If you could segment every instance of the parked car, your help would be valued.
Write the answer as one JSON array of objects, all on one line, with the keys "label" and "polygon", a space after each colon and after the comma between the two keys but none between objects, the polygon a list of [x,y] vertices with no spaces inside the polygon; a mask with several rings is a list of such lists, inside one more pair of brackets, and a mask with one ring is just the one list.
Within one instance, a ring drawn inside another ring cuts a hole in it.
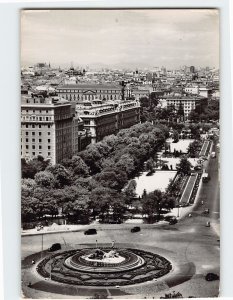
[{"label": "parked car", "polygon": [[205,277],[206,281],[210,281],[219,280],[219,276],[217,274],[213,273],[208,273]]},{"label": "parked car", "polygon": [[56,243],[52,245],[49,249],[50,252],[56,251],[61,249],[61,244],[60,243]]},{"label": "parked car", "polygon": [[86,235],[90,235],[97,234],[97,230],[92,228],[87,230],[83,233]]},{"label": "parked car", "polygon": [[137,232],[138,232],[142,229],[138,226],[136,226],[132,228],[131,231],[132,233]]}]

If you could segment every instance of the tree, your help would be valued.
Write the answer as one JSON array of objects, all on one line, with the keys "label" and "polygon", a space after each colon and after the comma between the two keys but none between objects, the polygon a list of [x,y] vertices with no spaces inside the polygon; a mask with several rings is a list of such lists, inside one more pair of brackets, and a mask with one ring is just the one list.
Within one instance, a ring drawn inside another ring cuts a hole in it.
[{"label": "tree", "polygon": [[154,171],[154,166],[155,166],[154,162],[152,158],[150,158],[150,159],[146,161],[145,166],[147,170],[151,173],[155,172]]},{"label": "tree", "polygon": [[72,175],[73,179],[74,180],[79,177],[85,177],[89,176],[89,168],[80,156],[73,156],[72,159],[67,159],[62,162],[63,166],[67,168],[69,168],[68,169]]},{"label": "tree", "polygon": [[177,113],[178,118],[183,121],[184,119],[184,109],[181,101],[180,101]]},{"label": "tree", "polygon": [[173,143],[177,143],[179,140],[179,134],[177,130],[174,130],[173,135]]},{"label": "tree", "polygon": [[193,158],[197,157],[198,154],[200,150],[200,142],[198,140],[194,140],[193,142],[189,144],[188,149],[188,151],[189,157]]},{"label": "tree", "polygon": [[55,183],[55,178],[53,174],[51,172],[47,171],[40,171],[42,172],[38,172],[35,176],[35,181],[37,185],[43,187],[50,188],[54,187]]},{"label": "tree", "polygon": [[190,162],[188,161],[187,157],[182,157],[179,164],[177,164],[176,169],[177,167],[177,172],[182,175],[190,175],[191,173],[191,166],[192,166]]},{"label": "tree", "polygon": [[33,179],[36,173],[42,171],[44,171],[49,164],[49,160],[43,160],[45,159],[41,156],[36,157],[38,158],[34,158],[28,162],[27,163],[25,159],[21,159],[22,178],[31,178]]},{"label": "tree", "polygon": [[55,164],[57,165],[49,166],[46,169],[46,171],[50,172],[54,175],[55,181],[55,187],[57,188],[61,188],[67,185],[70,185],[71,181],[71,175],[68,171],[64,166],[60,164]]},{"label": "tree", "polygon": [[127,182],[127,174],[123,171],[120,170],[116,168],[114,169],[109,169],[107,168],[102,171],[102,172],[95,175],[94,179],[99,182],[99,183],[105,187],[110,187],[108,188],[114,189],[120,191],[124,187]]},{"label": "tree", "polygon": [[154,220],[154,218],[155,214],[156,214],[160,215],[161,211],[161,204],[163,197],[163,193],[159,190],[155,190],[155,191],[146,195],[146,197],[143,196],[142,199],[142,208],[143,214],[147,214],[148,216],[148,221],[150,222]]},{"label": "tree", "polygon": [[131,180],[130,180],[124,191],[126,198],[127,203],[129,204],[131,203],[133,198],[135,198],[136,194],[136,190],[137,184],[135,180],[133,179]]},{"label": "tree", "polygon": [[106,187],[100,186],[94,189],[93,189],[90,195],[89,206],[89,208],[93,210],[93,215],[95,216],[100,214],[104,214],[104,213],[109,211],[110,206],[112,199],[112,195],[113,193],[112,189]]}]

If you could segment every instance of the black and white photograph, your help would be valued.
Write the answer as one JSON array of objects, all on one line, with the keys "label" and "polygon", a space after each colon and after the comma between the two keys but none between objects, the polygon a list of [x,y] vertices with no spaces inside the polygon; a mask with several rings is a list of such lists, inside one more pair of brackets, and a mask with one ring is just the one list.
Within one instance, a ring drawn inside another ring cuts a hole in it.
[{"label": "black and white photograph", "polygon": [[220,14],[217,8],[207,8],[81,9],[21,9],[20,15],[21,133],[21,298],[26,299],[147,299],[214,298],[219,296],[220,278],[220,92]]}]

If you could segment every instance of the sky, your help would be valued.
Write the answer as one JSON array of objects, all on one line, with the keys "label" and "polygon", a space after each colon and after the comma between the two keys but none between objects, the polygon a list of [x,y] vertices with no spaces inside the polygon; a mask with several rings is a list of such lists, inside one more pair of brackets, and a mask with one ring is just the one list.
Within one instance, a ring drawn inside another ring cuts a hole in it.
[{"label": "sky", "polygon": [[217,9],[154,9],[132,10],[21,10],[21,63],[23,67],[40,62],[50,62],[51,66],[59,66],[63,67],[72,65],[75,67],[79,66],[121,68],[147,68],[164,66],[171,69],[179,68],[181,66],[219,67],[219,14]]}]

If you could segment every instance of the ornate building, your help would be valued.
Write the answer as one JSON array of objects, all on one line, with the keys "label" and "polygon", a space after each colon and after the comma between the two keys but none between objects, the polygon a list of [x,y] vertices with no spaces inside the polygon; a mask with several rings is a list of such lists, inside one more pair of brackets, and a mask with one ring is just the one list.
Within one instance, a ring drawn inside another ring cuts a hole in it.
[{"label": "ornate building", "polygon": [[77,84],[73,85],[72,84],[68,85],[62,85],[57,87],[57,93],[66,100],[73,101],[77,102],[82,100],[83,101],[87,100],[91,101],[95,99],[106,100],[121,100],[125,99],[128,95],[129,92],[128,89],[120,85],[100,84]]}]

